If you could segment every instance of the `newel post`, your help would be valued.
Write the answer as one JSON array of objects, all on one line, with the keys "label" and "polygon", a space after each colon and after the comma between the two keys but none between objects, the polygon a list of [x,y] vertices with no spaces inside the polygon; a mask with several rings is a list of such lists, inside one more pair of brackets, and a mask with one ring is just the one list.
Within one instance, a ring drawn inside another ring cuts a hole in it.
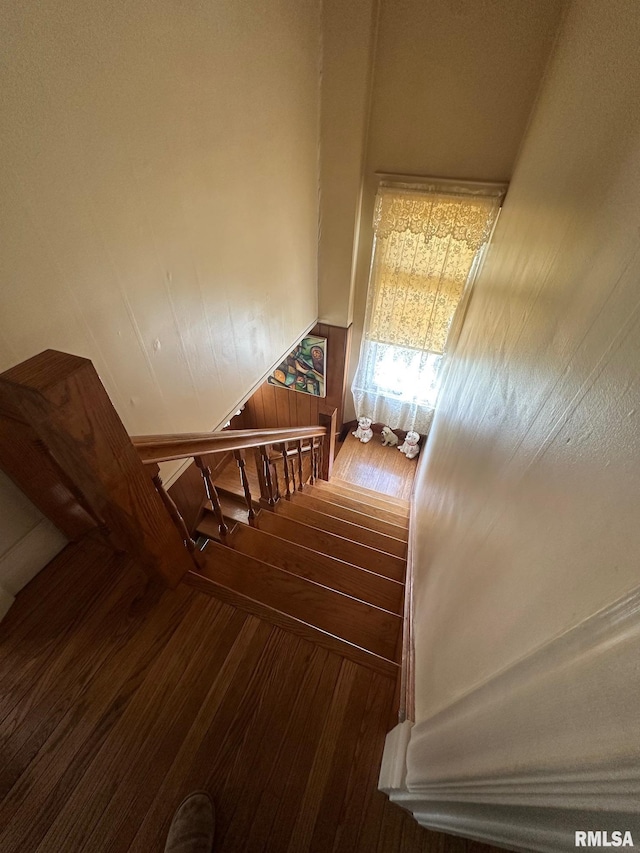
[{"label": "newel post", "polygon": [[[155,579],[174,587],[186,572],[194,568],[194,563],[142,463],[91,362],[86,359],[51,350],[47,350],[0,375],[0,411],[17,423],[22,423],[39,447],[43,448],[88,513],[109,531],[111,540],[128,553]],[[42,508],[42,501],[38,501],[38,481],[31,476],[23,476],[15,464],[9,474],[33,501]],[[29,474],[33,474],[33,460],[24,467]]]},{"label": "newel post", "polygon": [[321,460],[321,466],[319,472],[319,478],[328,481],[331,477],[333,462],[335,454],[335,441],[337,425],[337,409],[333,409],[329,414],[320,412],[318,416],[318,421],[319,425],[327,427],[327,434],[323,439],[323,450]]}]

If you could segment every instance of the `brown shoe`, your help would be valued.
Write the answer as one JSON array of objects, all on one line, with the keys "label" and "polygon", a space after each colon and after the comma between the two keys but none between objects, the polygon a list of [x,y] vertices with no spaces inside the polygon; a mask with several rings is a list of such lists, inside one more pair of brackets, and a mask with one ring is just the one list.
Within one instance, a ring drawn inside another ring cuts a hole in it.
[{"label": "brown shoe", "polygon": [[194,792],[187,796],[178,807],[173,817],[163,853],[212,853],[214,835],[215,819],[214,807],[210,796],[205,792]]}]

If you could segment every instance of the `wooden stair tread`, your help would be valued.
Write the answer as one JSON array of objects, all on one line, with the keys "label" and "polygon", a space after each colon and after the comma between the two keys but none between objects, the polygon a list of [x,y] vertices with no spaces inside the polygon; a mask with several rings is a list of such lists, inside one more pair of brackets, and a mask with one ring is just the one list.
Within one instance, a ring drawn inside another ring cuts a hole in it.
[{"label": "wooden stair tread", "polygon": [[274,509],[276,513],[287,517],[295,522],[300,522],[332,533],[398,557],[406,558],[407,550],[407,541],[395,538],[324,513],[295,504],[285,500],[279,502]]},{"label": "wooden stair tread", "polygon": [[[237,522],[244,523],[248,522],[248,511],[243,497],[242,499],[223,493],[221,489],[219,492],[220,502],[225,519],[229,525]],[[217,539],[217,520],[210,501],[205,501],[203,508],[203,514],[196,527],[196,532],[209,537],[214,531]],[[213,526],[215,522],[215,531]]]},{"label": "wooden stair tread", "polygon": [[288,518],[269,511],[262,511],[257,519],[257,527],[283,539],[296,543],[395,580],[404,582],[406,560],[381,551],[303,523],[292,523]]},{"label": "wooden stair tread", "polygon": [[375,506],[388,507],[394,507],[399,510],[408,510],[410,505],[408,501],[392,497],[383,493],[373,491],[368,489],[362,488],[355,484],[340,480],[332,477],[330,481],[319,480],[314,484],[322,489],[343,494],[347,496],[361,501],[370,502]]},{"label": "wooden stair tread", "polygon": [[262,530],[244,525],[238,525],[230,540],[231,546],[237,551],[315,581],[380,608],[399,614],[403,608],[404,585],[400,582],[375,573],[304,546],[281,538]]},{"label": "wooden stair tread", "polygon": [[343,639],[274,608],[269,607],[254,599],[244,595],[194,570],[187,573],[183,582],[202,592],[239,608],[245,610],[262,619],[294,633],[335,653],[373,670],[396,681],[400,670],[399,664]]},{"label": "wooden stair tread", "polygon": [[371,515],[380,519],[389,521],[400,526],[408,526],[409,510],[404,510],[394,505],[378,506],[369,501],[350,497],[344,493],[328,488],[318,488],[316,484],[306,488],[303,494],[307,494],[320,500],[335,503],[341,506]]},{"label": "wooden stair tread", "polygon": [[333,476],[328,485],[332,484],[340,488],[344,488],[370,498],[380,500],[388,504],[394,504],[405,509],[409,507],[409,501],[389,494],[365,487],[361,486],[356,483]]},{"label": "wooden stair tread", "polygon": [[391,661],[395,659],[398,636],[402,622],[400,617],[329,588],[212,541],[205,551],[205,564],[199,573],[236,592],[329,633]]},{"label": "wooden stair tread", "polygon": [[369,529],[397,539],[407,541],[408,537],[407,523],[398,524],[388,520],[381,519],[368,513],[365,505],[361,504],[358,510],[342,506],[329,500],[317,498],[306,491],[297,492],[291,496],[291,502],[296,505],[323,513],[331,516]]},{"label": "wooden stair tread", "polygon": [[[218,522],[216,516],[210,509],[205,507],[205,511],[199,522],[195,533],[213,540],[220,540]],[[228,527],[235,523],[234,520],[227,515],[224,516]]]}]

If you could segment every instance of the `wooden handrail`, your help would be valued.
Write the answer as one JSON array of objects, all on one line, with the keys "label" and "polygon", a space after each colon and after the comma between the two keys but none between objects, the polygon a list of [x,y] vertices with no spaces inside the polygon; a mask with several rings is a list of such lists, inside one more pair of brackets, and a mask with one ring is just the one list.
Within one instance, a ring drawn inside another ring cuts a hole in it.
[{"label": "wooden handrail", "polygon": [[242,450],[285,441],[297,441],[327,435],[327,425],[286,428],[239,430],[228,430],[210,433],[191,433],[160,435],[132,436],[131,440],[144,463],[161,462],[183,459],[198,455],[205,455],[209,453]]},{"label": "wooden handrail", "polygon": [[[76,539],[97,527],[115,548],[128,552],[154,580],[173,588],[199,561],[199,552],[175,504],[164,489],[156,463],[195,457],[204,477],[207,494],[218,517],[220,538],[224,541],[227,526],[205,455],[254,448],[260,485],[259,507],[273,510],[280,498],[277,469],[270,457],[270,447],[294,443],[298,472],[297,490],[303,490],[302,444],[312,446],[311,478],[330,476],[325,458],[330,459],[335,432],[335,412],[321,416],[317,426],[129,437],[90,360],[49,349],[0,374],[0,467],[69,538]],[[250,521],[255,521],[255,512],[243,462],[240,458],[241,475]],[[295,487],[294,458],[287,456],[284,476],[289,498]]]}]

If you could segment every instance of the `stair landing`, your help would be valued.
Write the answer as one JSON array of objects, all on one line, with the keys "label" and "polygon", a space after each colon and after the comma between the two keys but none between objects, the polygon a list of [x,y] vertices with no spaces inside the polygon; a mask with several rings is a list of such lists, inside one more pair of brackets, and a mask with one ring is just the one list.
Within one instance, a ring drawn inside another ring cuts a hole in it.
[{"label": "stair landing", "polygon": [[350,433],[342,444],[333,464],[332,481],[343,481],[355,489],[359,487],[380,493],[381,497],[385,496],[410,501],[418,458],[410,460],[395,447],[382,446],[380,434],[375,434],[369,443],[363,444]]}]

